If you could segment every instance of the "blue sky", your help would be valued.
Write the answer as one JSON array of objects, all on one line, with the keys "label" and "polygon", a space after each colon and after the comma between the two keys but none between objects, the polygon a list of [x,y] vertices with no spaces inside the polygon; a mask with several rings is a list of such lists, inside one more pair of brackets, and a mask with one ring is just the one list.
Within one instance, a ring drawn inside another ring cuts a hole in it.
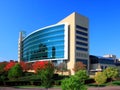
[{"label": "blue sky", "polygon": [[19,31],[26,31],[26,34],[28,34],[35,30],[36,30],[45,26],[51,25],[56,23],[70,14],[75,11],[79,13],[88,17],[90,22],[89,26],[90,32],[90,54],[97,55],[101,56],[105,54],[114,54],[118,56],[116,57],[120,57],[120,42],[119,38],[120,32],[120,0],[0,0],[0,61],[13,59],[17,61],[18,37]]}]

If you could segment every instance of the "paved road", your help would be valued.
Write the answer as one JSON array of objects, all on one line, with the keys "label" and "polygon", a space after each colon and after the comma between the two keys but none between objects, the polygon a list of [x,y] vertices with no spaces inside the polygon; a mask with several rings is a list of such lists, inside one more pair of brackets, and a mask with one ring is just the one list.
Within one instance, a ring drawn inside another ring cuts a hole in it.
[{"label": "paved road", "polygon": [[[29,88],[23,89],[19,88],[7,87],[0,87],[0,90],[62,90],[60,89],[55,88],[53,89],[54,88],[49,89],[45,89],[33,88]],[[108,87],[100,87],[99,90],[120,90],[120,86],[110,86]],[[91,88],[88,88],[88,90],[98,90],[98,88],[93,87],[89,87]]]}]

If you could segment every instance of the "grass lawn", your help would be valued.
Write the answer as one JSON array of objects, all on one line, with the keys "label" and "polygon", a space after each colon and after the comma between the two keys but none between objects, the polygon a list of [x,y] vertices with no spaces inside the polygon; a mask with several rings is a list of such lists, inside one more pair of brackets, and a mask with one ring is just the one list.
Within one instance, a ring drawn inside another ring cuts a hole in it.
[{"label": "grass lawn", "polygon": [[107,86],[111,85],[112,86],[120,86],[120,81],[112,81],[114,82],[110,82],[106,84]]},{"label": "grass lawn", "polygon": [[[120,86],[120,80],[115,81],[111,82],[110,82],[100,85],[99,86],[100,87],[113,86]],[[11,87],[18,88],[46,88],[42,86],[41,86],[27,85],[25,86],[13,86]],[[96,83],[93,83],[85,85],[89,88],[90,87],[98,87],[98,85]],[[55,85],[50,88],[61,88],[61,86],[56,85],[58,86]]]},{"label": "grass lawn", "polygon": [[[100,85],[99,84],[99,87],[112,86],[120,86],[120,81],[112,81],[114,82],[110,82]],[[92,84],[88,84],[88,87],[98,87],[98,85],[95,83],[90,83]]]},{"label": "grass lawn", "polygon": [[[45,88],[42,86],[12,86],[15,88]],[[61,88],[61,86],[52,86],[54,87],[50,87],[53,88]]]}]

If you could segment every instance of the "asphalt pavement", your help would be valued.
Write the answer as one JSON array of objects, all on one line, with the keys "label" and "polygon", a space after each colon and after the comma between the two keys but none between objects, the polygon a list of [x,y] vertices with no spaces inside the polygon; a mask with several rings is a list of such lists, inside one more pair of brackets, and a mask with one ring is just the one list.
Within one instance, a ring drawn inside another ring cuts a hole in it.
[{"label": "asphalt pavement", "polygon": [[[7,87],[0,87],[0,90],[63,90],[59,88],[51,88],[47,89],[41,88],[21,88]],[[96,87],[89,87],[88,90],[120,90],[120,86],[108,86],[104,87],[98,87],[100,88]]]}]

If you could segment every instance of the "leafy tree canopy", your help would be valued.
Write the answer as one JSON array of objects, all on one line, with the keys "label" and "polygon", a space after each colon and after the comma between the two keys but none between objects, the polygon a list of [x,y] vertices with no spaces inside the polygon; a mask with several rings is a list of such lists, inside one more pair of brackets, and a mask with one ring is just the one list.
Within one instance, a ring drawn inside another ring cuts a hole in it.
[{"label": "leafy tree canopy", "polygon": [[76,72],[80,70],[85,70],[86,69],[86,65],[81,62],[76,62],[73,70]]},{"label": "leafy tree canopy", "polygon": [[98,72],[96,73],[94,78],[97,84],[100,85],[106,82],[107,78],[105,74],[102,72]]},{"label": "leafy tree canopy", "polygon": [[4,69],[7,64],[7,62],[0,62],[0,73],[1,75],[4,71]]},{"label": "leafy tree canopy", "polygon": [[25,62],[21,61],[20,64],[20,65],[22,68],[22,70],[26,71],[27,69],[27,64]]},{"label": "leafy tree canopy", "polygon": [[21,66],[19,65],[21,64],[16,63],[18,64],[14,64],[16,65],[14,66],[9,70],[8,74],[8,78],[11,80],[15,80],[20,77],[22,76],[23,71]]},{"label": "leafy tree canopy", "polygon": [[113,67],[109,67],[107,68],[103,71],[104,73],[107,77],[108,78],[112,78],[113,79],[117,77],[119,73],[117,68]]},{"label": "leafy tree canopy", "polygon": [[33,62],[33,66],[32,64],[34,70],[35,70],[36,73],[40,76],[41,82],[44,87],[46,87],[46,88],[51,86],[52,80],[51,82],[54,72],[54,66],[51,62],[45,61],[38,61],[34,63]]},{"label": "leafy tree canopy", "polygon": [[12,60],[11,59],[9,63],[7,63],[7,64],[4,68],[5,71],[7,71],[11,69],[11,68],[17,63]]},{"label": "leafy tree canopy", "polygon": [[45,68],[46,68],[46,66],[48,63],[48,61],[38,61],[34,63],[33,64],[32,66],[35,71],[36,72],[38,71],[36,70],[41,70]]}]

